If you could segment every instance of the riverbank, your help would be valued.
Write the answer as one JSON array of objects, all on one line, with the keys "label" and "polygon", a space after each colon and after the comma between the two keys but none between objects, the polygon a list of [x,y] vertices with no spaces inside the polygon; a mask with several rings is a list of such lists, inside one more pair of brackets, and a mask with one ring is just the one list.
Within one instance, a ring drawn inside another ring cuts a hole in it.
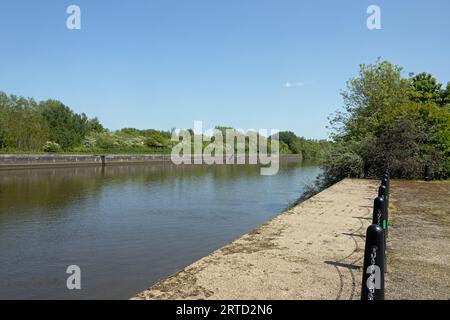
[{"label": "riverbank", "polygon": [[137,295],[132,299],[345,299],[359,299],[361,283],[361,267],[363,255],[365,230],[371,221],[373,199],[376,194],[378,181],[346,179],[278,216],[235,241],[205,257],[168,278],[157,283],[147,290]]},{"label": "riverbank", "polygon": [[[114,165],[133,164],[159,162],[171,162],[171,154],[111,154],[99,155],[77,154],[13,154],[11,155],[0,155],[0,170],[5,169],[35,168],[44,167],[70,167],[75,166]],[[284,154],[280,155],[280,161],[302,161],[302,156],[298,154]]]},{"label": "riverbank", "polygon": [[[264,299],[359,300],[360,294],[366,228],[371,223],[373,199],[376,195],[378,181],[346,179],[278,216],[235,241],[142,292],[131,299]],[[395,181],[391,183],[390,228],[388,243],[388,269],[385,287],[386,299],[450,299],[450,182]]]}]

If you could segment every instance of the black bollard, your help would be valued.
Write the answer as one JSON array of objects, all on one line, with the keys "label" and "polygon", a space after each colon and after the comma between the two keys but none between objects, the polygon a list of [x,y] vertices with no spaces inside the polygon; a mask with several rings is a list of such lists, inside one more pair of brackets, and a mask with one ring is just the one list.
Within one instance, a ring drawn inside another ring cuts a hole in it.
[{"label": "black bollard", "polygon": [[390,183],[389,179],[383,178],[381,181],[381,186],[385,186],[386,187],[385,198],[386,203],[386,207],[389,208],[389,204],[390,190]]},{"label": "black bollard", "polygon": [[383,176],[381,180],[381,185],[382,185],[386,186],[387,190],[387,195],[389,195],[390,183],[390,179],[384,176]]},{"label": "black bollard", "polygon": [[386,186],[381,185],[379,188],[378,193],[378,197],[383,199],[384,220],[382,220],[382,224],[380,225],[386,233],[386,237],[387,237],[388,223],[389,212],[388,201],[387,190]]},{"label": "black bollard", "polygon": [[381,186],[386,188],[386,190],[384,192],[385,207],[386,209],[385,214],[386,212],[386,230],[387,228],[388,219],[389,211],[390,191],[390,179],[383,178],[381,181]]},{"label": "black bollard", "polygon": [[424,173],[423,178],[425,182],[426,180],[426,182],[430,180],[429,174],[430,168],[428,164],[426,164],[424,168]]},{"label": "black bollard", "polygon": [[[383,229],[384,233],[384,246],[386,251],[387,249],[388,227],[388,202],[386,194],[386,186],[381,185],[379,188],[378,193],[378,199],[380,200],[375,199],[374,204],[374,218],[376,214],[378,215],[376,216],[381,215],[380,220],[379,218],[380,223],[376,223],[374,222],[372,223],[377,224]],[[387,253],[385,250],[385,269],[387,273]],[[380,211],[381,208],[381,213],[375,212],[377,211],[375,210]]]},{"label": "black bollard", "polygon": [[384,283],[385,261],[384,232],[380,226],[374,224],[368,227],[366,235],[366,242],[364,260],[363,274],[362,281],[361,300],[384,300]]},{"label": "black bollard", "polygon": [[389,187],[390,182],[390,178],[388,174],[384,174],[381,179],[382,180],[387,180],[387,183]]},{"label": "black bollard", "polygon": [[373,216],[372,223],[382,227],[383,223],[385,219],[385,201],[383,197],[378,197],[374,199],[373,214]]}]

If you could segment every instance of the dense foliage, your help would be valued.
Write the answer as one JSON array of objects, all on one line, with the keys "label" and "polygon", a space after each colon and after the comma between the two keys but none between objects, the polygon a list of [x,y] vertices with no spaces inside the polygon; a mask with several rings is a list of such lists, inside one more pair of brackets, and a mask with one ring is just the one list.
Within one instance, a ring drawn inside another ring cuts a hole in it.
[{"label": "dense foliage", "polygon": [[318,180],[319,188],[324,188],[346,177],[378,178],[387,167],[393,177],[413,179],[421,178],[425,164],[430,165],[433,179],[447,179],[450,175],[450,83],[444,88],[431,74],[423,73],[417,75],[411,74],[407,77],[402,77],[402,68],[383,60],[371,65],[361,65],[358,77],[349,80],[346,89],[342,91],[344,107],[333,116],[330,121],[334,146],[327,154],[323,163],[324,174]]},{"label": "dense foliage", "polygon": [[326,140],[316,140],[299,137],[292,132],[288,131],[283,131],[279,133],[280,147],[281,153],[287,153],[302,154],[304,159],[322,159],[325,154],[329,151],[331,147],[331,143]]},{"label": "dense foliage", "polygon": [[[105,129],[97,118],[90,119],[84,114],[78,114],[59,101],[53,100],[38,102],[32,99],[14,96],[9,96],[4,93],[0,92],[0,151],[5,153],[24,152],[54,152],[101,153],[169,153],[176,142],[171,141],[172,132],[149,129],[143,130],[132,128],[126,128],[116,131],[112,131]],[[287,154],[302,154],[304,158],[317,158],[321,156],[329,143],[325,141],[308,140],[297,136],[291,132],[280,132],[280,152]],[[222,132],[225,138],[225,130],[229,127],[215,127]],[[210,143],[206,139],[201,147],[205,148]],[[246,149],[248,152],[250,141],[246,138]],[[193,130],[189,130],[193,140],[194,136]],[[270,147],[271,141],[270,137],[267,142]],[[267,138],[258,136],[258,140]],[[224,145],[224,153],[228,146]]]}]

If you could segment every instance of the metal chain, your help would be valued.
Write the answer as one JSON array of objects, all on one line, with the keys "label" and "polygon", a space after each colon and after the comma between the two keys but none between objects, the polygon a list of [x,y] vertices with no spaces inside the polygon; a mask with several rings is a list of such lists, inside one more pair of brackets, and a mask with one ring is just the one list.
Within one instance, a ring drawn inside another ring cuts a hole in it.
[{"label": "metal chain", "polygon": [[377,249],[375,246],[373,249],[372,247],[371,260],[371,266],[369,266],[370,275],[368,279],[368,283],[370,283],[370,286],[368,286],[369,291],[368,296],[368,300],[372,300],[374,299],[375,289],[375,275],[376,269],[375,269],[377,253]]}]

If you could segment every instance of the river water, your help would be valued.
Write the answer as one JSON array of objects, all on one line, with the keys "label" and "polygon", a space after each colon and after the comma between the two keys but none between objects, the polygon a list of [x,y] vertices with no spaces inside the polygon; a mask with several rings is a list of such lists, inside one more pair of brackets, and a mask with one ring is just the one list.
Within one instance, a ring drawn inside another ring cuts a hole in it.
[{"label": "river water", "polygon": [[[321,171],[314,163],[281,163],[279,173],[274,176],[261,176],[258,166],[243,165],[213,166],[176,166],[167,163],[124,166],[21,170],[0,171],[0,299],[126,299],[244,234],[282,211],[300,196],[306,184],[311,183]],[[69,265],[78,265],[81,271],[81,290],[67,290],[66,280],[70,276],[66,271]]]}]

